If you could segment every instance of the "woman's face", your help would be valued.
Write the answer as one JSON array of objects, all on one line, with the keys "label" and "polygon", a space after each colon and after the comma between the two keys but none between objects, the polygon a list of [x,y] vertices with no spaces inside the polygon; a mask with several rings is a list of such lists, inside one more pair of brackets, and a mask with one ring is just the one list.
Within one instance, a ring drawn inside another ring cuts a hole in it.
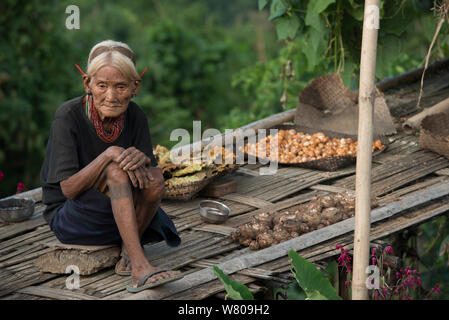
[{"label": "woman's face", "polygon": [[117,68],[110,66],[105,66],[98,70],[92,80],[86,79],[85,84],[91,92],[93,96],[94,104],[102,121],[106,118],[115,118],[125,112],[133,94],[137,94],[136,89],[137,89],[136,84],[125,77],[122,74]]}]

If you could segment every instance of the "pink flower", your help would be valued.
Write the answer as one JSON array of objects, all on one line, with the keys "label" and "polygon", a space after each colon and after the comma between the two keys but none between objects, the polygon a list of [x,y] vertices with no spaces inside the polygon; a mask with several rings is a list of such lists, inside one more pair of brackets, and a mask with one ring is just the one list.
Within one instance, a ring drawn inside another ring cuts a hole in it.
[{"label": "pink flower", "polygon": [[5,175],[4,174],[0,169],[0,182],[4,177]]},{"label": "pink flower", "polygon": [[431,292],[434,292],[436,294],[440,294],[441,292],[441,288],[440,290],[439,285],[437,282],[434,288],[431,288]]},{"label": "pink flower", "polygon": [[372,257],[372,265],[375,265],[376,263],[376,258],[374,257]]},{"label": "pink flower", "polygon": [[22,182],[18,182],[20,183],[17,183],[17,187],[16,194],[23,192],[25,190],[25,186]]},{"label": "pink flower", "polygon": [[391,246],[387,246],[385,249],[386,253],[391,254],[393,254],[393,250]]}]

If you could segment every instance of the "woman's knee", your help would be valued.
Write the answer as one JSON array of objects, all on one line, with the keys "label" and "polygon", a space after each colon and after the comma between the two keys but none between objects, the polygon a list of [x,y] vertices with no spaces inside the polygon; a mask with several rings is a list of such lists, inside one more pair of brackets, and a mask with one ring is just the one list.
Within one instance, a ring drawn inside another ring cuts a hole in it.
[{"label": "woman's knee", "polygon": [[143,189],[145,198],[147,202],[152,202],[161,200],[164,194],[165,190],[165,183],[163,177],[162,178],[156,177],[154,177],[154,181],[150,181],[149,187],[145,189]]},{"label": "woman's knee", "polygon": [[108,184],[113,183],[120,183],[129,182],[128,174],[121,168],[120,167],[118,163],[112,162],[105,168],[107,182]]}]

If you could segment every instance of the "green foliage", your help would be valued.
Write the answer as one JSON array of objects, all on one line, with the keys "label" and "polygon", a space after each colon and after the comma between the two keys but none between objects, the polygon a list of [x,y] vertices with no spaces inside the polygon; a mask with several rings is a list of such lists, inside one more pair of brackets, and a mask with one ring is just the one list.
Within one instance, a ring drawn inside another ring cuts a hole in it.
[{"label": "green foliage", "polygon": [[[249,66],[236,74],[233,80],[233,87],[241,89],[246,98],[252,98],[250,106],[240,106],[233,109],[224,122],[238,125],[263,118],[269,114],[296,107],[297,95],[313,78],[330,73],[339,73],[347,86],[354,90],[358,88],[358,81],[364,4],[364,0],[319,0],[315,1],[295,0],[258,0],[259,10],[268,11],[268,18],[276,28],[278,40],[284,43],[277,56],[265,63],[257,63]],[[415,68],[423,64],[426,51],[436,27],[436,20],[428,5],[415,1],[394,0],[390,1],[381,1],[376,74],[377,79],[394,76]],[[439,36],[433,59],[442,58],[448,53],[447,37]],[[294,77],[287,80],[283,71],[288,61],[292,61],[295,72]],[[241,109],[249,111],[242,114]]]},{"label": "green foliage", "polygon": [[[5,178],[0,185],[0,195],[8,195],[15,192],[16,183],[23,180],[27,186],[30,181],[36,182],[44,153],[52,116],[58,104],[64,101],[66,94],[73,94],[74,90],[71,84],[72,67],[66,63],[72,56],[72,51],[64,51],[69,45],[68,39],[64,38],[54,17],[55,7],[55,2],[35,1],[24,2],[4,1],[0,4],[0,9],[2,13],[0,17],[2,39],[0,53],[0,168],[5,174]],[[55,52],[64,52],[64,54],[55,54]]]},{"label": "green foliage", "polygon": [[227,275],[220,269],[216,266],[213,266],[213,270],[215,274],[218,278],[223,284],[228,296],[234,300],[254,300],[254,298],[248,287],[234,280],[230,279],[228,275]]},{"label": "green foliage", "polygon": [[[144,110],[149,118],[153,142],[171,147],[177,141],[170,141],[170,132],[177,128],[191,129],[192,120],[203,120],[203,131],[207,127],[230,128],[223,118],[229,114],[229,109],[241,103],[245,104],[250,100],[231,87],[232,75],[257,59],[255,51],[254,23],[261,27],[267,43],[276,38],[273,30],[268,31],[270,21],[258,19],[257,5],[244,0],[230,0],[226,5],[220,0],[198,0],[193,2],[185,0],[161,1],[96,1],[80,0],[75,3],[80,9],[80,30],[69,30],[65,28],[66,6],[74,3],[68,0],[62,1],[17,1],[5,0],[0,5],[1,12],[0,92],[0,169],[6,175],[0,184],[0,198],[15,193],[17,181],[24,182],[28,189],[40,186],[39,174],[54,112],[60,104],[84,93],[81,78],[75,64],[86,70],[87,56],[91,47],[98,42],[109,38],[128,43],[135,52],[138,72],[142,72],[145,67],[149,67],[142,80],[142,87],[136,101]],[[264,52],[268,58],[278,49],[269,45]]]},{"label": "green foliage", "polygon": [[[337,293],[338,287],[338,264],[334,261],[329,263],[324,272],[319,271],[314,264],[301,257],[293,250],[289,250],[288,254],[291,260],[292,271],[295,276],[296,281],[290,283],[286,290],[279,288],[274,290],[274,298],[279,301],[279,297],[286,300],[341,300]],[[234,300],[253,300],[254,297],[246,286],[236,281],[231,279],[221,270],[217,266],[213,266],[214,273],[223,284],[228,296]],[[335,287],[332,287],[331,280]]]},{"label": "green foliage", "polygon": [[298,284],[305,292],[308,300],[341,300],[336,291],[328,279],[324,276],[322,272],[317,269],[314,264],[301,257],[293,250],[289,250],[288,254],[290,258],[293,269],[292,271],[295,275],[296,280]]},{"label": "green foliage", "polygon": [[[442,216],[432,221],[425,223],[419,226],[416,233],[412,233],[408,241],[407,246],[403,252],[404,264],[414,265],[420,272],[423,288],[428,292],[437,282],[442,292],[439,299],[447,300],[449,297],[449,235],[449,222],[447,216]],[[416,292],[416,298],[420,297],[421,292]]]},{"label": "green foliage", "polygon": [[286,290],[285,290],[281,288],[274,289],[273,294],[274,292],[274,298],[277,300],[306,300],[307,296],[305,292],[299,285],[297,281],[292,281],[288,286]]}]

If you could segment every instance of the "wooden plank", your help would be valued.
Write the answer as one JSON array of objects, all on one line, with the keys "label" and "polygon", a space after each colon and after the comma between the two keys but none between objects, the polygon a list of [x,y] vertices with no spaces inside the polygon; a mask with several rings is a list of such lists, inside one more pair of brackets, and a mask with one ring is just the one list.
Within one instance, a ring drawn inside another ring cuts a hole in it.
[{"label": "wooden plank", "polygon": [[245,167],[241,167],[236,170],[236,173],[245,175],[254,176],[259,176],[259,173],[257,171],[249,169]]},{"label": "wooden plank", "polygon": [[[231,274],[246,268],[253,267],[261,264],[281,257],[287,254],[288,250],[292,249],[297,251],[333,238],[346,233],[353,231],[354,224],[353,217],[343,221],[278,244],[265,249],[223,262],[218,267],[226,273]],[[397,213],[418,205],[443,196],[449,194],[449,183],[442,183],[435,186],[414,194],[409,195],[398,201],[390,204],[384,207],[373,210],[371,217],[372,222],[380,221],[392,216]],[[130,299],[161,299],[182,291],[186,290],[192,287],[215,279],[216,277],[212,270],[208,268],[189,275],[184,278],[155,289],[138,293],[134,295]]]},{"label": "wooden plank", "polygon": [[31,237],[25,240],[19,241],[10,245],[0,249],[0,256],[5,255],[18,249],[26,245],[29,245],[38,241],[49,241],[53,239],[55,237],[53,233],[51,231],[49,232],[45,232],[33,237]]},{"label": "wooden plank", "polygon": [[191,228],[194,230],[204,231],[209,232],[216,233],[228,236],[235,230],[235,229],[236,228],[223,225],[217,225],[207,224],[207,225]]},{"label": "wooden plank", "polygon": [[33,295],[41,297],[50,298],[58,300],[98,300],[98,298],[84,294],[75,292],[74,291],[58,289],[39,286],[29,286],[31,287],[26,287],[18,290],[15,292]]},{"label": "wooden plank", "polygon": [[10,199],[13,198],[17,198],[21,199],[26,198],[31,198],[38,202],[42,201],[42,187],[40,187],[34,189],[17,194],[1,199],[2,200]]},{"label": "wooden plank", "polygon": [[257,208],[261,208],[272,204],[272,202],[268,201],[258,198],[240,194],[234,193],[229,193],[231,194],[224,195],[219,198],[237,202]]},{"label": "wooden plank", "polygon": [[38,250],[26,255],[27,256],[20,257],[6,261],[2,263],[0,263],[0,268],[2,268],[10,266],[39,257],[39,256],[44,254],[53,250],[54,249],[45,249],[41,250]]},{"label": "wooden plank", "polygon": [[435,174],[440,175],[449,176],[449,168],[445,168],[443,169],[442,169],[435,171]]},{"label": "wooden plank", "polygon": [[310,189],[313,190],[323,191],[335,193],[346,192],[354,192],[354,190],[349,189],[335,186],[329,185],[318,184],[311,186]]},{"label": "wooden plank", "polygon": [[56,277],[56,275],[51,274],[35,273],[37,274],[32,274],[7,284],[7,285],[3,284],[0,288],[0,297],[5,296],[22,288],[23,288],[36,284],[47,281],[48,280]]},{"label": "wooden plank", "polygon": [[40,217],[39,217],[35,219],[29,220],[12,225],[9,225],[3,228],[7,228],[2,230],[0,234],[0,240],[3,240],[28,231],[33,230],[40,226],[47,224],[47,223],[41,215]]}]

